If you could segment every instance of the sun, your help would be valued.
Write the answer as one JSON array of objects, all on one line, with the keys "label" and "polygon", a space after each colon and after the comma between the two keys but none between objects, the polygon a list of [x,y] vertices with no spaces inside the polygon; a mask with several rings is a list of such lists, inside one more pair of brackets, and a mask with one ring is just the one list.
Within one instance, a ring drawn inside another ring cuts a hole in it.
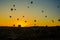
[{"label": "sun", "polygon": [[21,21],[16,24],[18,25],[16,26],[21,25],[21,27],[25,27],[27,24],[22,21]]},{"label": "sun", "polygon": [[31,22],[23,21],[19,21],[21,22],[17,22],[17,26],[20,25],[22,26],[20,27],[29,27],[30,23]]},{"label": "sun", "polygon": [[27,26],[23,23],[18,23],[17,26],[20,25],[22,26],[20,27],[24,27]]},{"label": "sun", "polygon": [[20,22],[21,27],[25,27],[26,25],[27,24],[21,23]]}]

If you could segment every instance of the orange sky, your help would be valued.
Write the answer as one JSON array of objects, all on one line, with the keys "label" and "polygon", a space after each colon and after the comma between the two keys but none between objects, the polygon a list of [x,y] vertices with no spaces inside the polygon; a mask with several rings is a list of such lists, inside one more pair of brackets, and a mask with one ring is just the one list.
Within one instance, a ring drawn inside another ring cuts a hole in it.
[{"label": "orange sky", "polygon": [[[47,0],[49,1],[45,0],[32,0],[33,2],[31,5],[31,0],[0,0],[0,26],[13,26],[15,24],[17,27],[18,25],[25,26],[34,26],[35,23],[37,27],[38,26],[47,26],[45,25],[52,26],[56,26],[56,25],[60,26],[60,21],[57,20],[60,19],[60,8],[56,6],[60,6],[60,0],[56,1],[58,0]],[[11,11],[11,8],[13,8],[13,11]],[[13,16],[11,18],[8,16]],[[25,24],[25,19],[27,21]],[[15,5],[15,7],[12,6]],[[44,12],[42,12],[43,9]],[[19,18],[19,20],[16,19]],[[36,20],[36,22],[33,21]],[[51,21],[54,20],[54,22]],[[29,8],[28,9],[28,7],[29,7]],[[15,9],[16,9],[16,10],[15,11]],[[24,16],[24,17],[23,18],[23,16]],[[48,17],[45,17],[46,16]]]}]

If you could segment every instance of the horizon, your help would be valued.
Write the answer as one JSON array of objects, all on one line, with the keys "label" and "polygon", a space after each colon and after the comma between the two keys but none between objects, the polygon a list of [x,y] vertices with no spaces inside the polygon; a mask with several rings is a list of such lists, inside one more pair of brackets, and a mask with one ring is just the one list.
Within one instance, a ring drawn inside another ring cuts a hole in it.
[{"label": "horizon", "polygon": [[46,26],[48,25],[44,26],[23,26],[19,25],[17,26],[0,26],[0,27],[4,27],[2,28],[7,27],[16,27],[21,28],[28,27],[26,28],[35,27],[60,27],[60,26],[55,25],[57,26]]}]

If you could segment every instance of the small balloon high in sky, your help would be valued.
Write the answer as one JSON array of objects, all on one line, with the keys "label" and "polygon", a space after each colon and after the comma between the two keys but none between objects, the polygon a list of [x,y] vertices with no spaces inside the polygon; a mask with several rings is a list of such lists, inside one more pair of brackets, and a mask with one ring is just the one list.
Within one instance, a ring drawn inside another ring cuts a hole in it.
[{"label": "small balloon high in sky", "polygon": [[[60,0],[0,0],[0,26],[16,26],[20,25],[23,26],[47,26],[45,25],[50,26],[60,26]],[[35,17],[37,18],[34,18]]]}]

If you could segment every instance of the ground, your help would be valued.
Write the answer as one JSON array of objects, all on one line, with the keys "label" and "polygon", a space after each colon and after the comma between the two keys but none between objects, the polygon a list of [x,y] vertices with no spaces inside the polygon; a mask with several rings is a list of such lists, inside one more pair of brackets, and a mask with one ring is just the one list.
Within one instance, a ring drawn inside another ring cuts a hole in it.
[{"label": "ground", "polygon": [[[46,25],[46,27],[40,26],[42,27],[35,26],[37,27],[33,26],[35,27],[19,27],[21,28],[17,27],[2,27],[1,25],[0,30],[0,40],[58,40],[60,39],[59,35],[60,37],[60,26],[51,27],[47,27]],[[58,39],[56,39],[56,38],[57,38]]]}]

